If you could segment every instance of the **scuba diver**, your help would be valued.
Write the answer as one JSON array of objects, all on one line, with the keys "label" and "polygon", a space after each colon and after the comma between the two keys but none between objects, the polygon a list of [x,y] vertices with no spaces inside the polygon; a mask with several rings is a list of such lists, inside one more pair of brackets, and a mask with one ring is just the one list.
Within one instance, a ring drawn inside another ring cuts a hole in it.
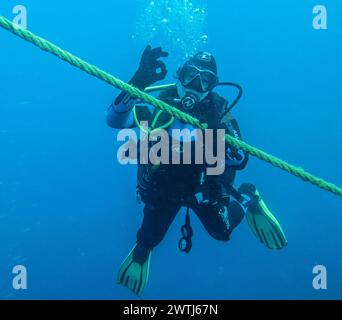
[{"label": "scuba diver", "polygon": [[[120,267],[117,281],[131,290],[140,297],[146,285],[148,277],[152,250],[162,241],[174,219],[182,207],[187,208],[185,223],[181,229],[182,237],[179,243],[179,250],[189,253],[191,249],[193,232],[190,222],[190,209],[195,213],[209,234],[215,239],[221,241],[229,241],[233,230],[246,218],[255,236],[270,249],[281,249],[287,245],[286,237],[279,223],[266,206],[255,186],[251,184],[242,184],[238,190],[233,187],[236,172],[245,168],[248,161],[248,153],[226,145],[224,174],[213,176],[205,174],[205,165],[192,164],[183,165],[162,164],[156,165],[138,163],[137,186],[137,196],[144,204],[142,225],[138,231],[135,245]],[[161,60],[169,55],[160,48],[153,48],[148,45],[142,55],[139,68],[129,83],[141,90],[148,92],[159,91],[159,99],[207,124],[209,129],[225,129],[226,133],[238,139],[242,139],[238,124],[230,112],[242,95],[241,87],[231,83],[219,83],[216,60],[213,55],[207,52],[199,52],[189,59],[177,72],[177,84],[171,85],[149,87],[157,82],[165,79],[167,72],[166,64]],[[142,120],[149,123],[148,132],[162,128],[166,130],[179,129],[196,129],[191,126],[152,106],[130,97],[128,93],[122,91],[108,109],[107,124],[114,129],[133,128],[137,127],[146,131],[141,125]],[[241,90],[238,98],[231,104],[213,90],[220,85],[234,86]],[[182,153],[182,144],[186,141],[179,141],[179,152]],[[193,137],[187,142],[193,143]]]}]

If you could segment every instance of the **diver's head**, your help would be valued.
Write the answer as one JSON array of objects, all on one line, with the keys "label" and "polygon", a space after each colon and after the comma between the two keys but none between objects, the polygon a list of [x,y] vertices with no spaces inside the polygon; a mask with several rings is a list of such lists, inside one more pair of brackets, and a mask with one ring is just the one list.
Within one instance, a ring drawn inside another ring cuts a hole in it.
[{"label": "diver's head", "polygon": [[212,54],[205,52],[199,52],[188,60],[177,72],[178,83],[177,86],[178,94],[182,100],[182,103],[185,108],[191,109],[198,103],[205,99],[218,83],[217,66],[216,61]]}]

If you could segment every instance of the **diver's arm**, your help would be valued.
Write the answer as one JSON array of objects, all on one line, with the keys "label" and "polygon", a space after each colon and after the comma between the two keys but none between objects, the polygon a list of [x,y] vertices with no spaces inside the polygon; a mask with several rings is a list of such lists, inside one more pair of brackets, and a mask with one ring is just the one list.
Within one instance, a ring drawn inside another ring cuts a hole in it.
[{"label": "diver's arm", "polygon": [[[234,170],[243,170],[247,165],[249,158],[248,153],[240,149],[237,149],[229,146],[226,150],[226,166]],[[237,122],[235,119],[231,119],[227,124],[226,122],[226,128],[228,132],[228,134],[232,136],[237,139],[242,140],[242,138],[240,130]]]},{"label": "diver's arm", "polygon": [[[163,51],[161,47],[155,48],[154,49],[150,46],[147,46],[142,55],[139,67],[133,77],[128,83],[143,91],[147,87],[160,80],[162,80],[166,77],[167,71],[165,64],[160,59],[168,56],[168,53]],[[134,119],[132,114],[132,110],[137,101],[129,96],[124,90],[116,99],[109,108],[107,114],[107,124],[111,127],[117,129],[130,128],[134,126]]]},{"label": "diver's arm", "polygon": [[121,92],[114,102],[108,108],[106,121],[108,126],[115,129],[120,129],[129,128],[133,127],[134,123],[132,112],[132,110],[137,100],[131,98],[126,92]]}]

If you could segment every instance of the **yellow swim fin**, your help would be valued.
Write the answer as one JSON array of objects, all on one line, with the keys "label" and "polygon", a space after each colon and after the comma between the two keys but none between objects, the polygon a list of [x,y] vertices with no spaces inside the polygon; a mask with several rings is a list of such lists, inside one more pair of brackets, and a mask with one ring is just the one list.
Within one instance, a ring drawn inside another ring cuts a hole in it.
[{"label": "yellow swim fin", "polygon": [[118,275],[117,282],[122,285],[133,291],[136,295],[141,296],[144,290],[148,280],[150,264],[151,256],[151,250],[145,248],[138,244],[137,243],[130,253],[124,261],[121,266]]},{"label": "yellow swim fin", "polygon": [[248,199],[246,217],[249,225],[252,231],[255,235],[260,241],[262,243],[270,249],[277,250],[284,248],[288,243],[284,232],[280,224],[274,216],[267,207],[265,203],[261,198],[259,193],[255,186],[251,184],[244,184],[240,187],[239,191],[242,195]]}]

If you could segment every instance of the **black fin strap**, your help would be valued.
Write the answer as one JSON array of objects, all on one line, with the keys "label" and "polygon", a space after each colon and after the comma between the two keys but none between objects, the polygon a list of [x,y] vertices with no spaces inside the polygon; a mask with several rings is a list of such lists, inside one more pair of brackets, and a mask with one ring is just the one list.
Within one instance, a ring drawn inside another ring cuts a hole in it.
[{"label": "black fin strap", "polygon": [[243,203],[243,202],[245,199],[239,191],[235,189],[231,184],[229,188],[230,193],[239,203]]},{"label": "black fin strap", "polygon": [[193,230],[191,226],[190,219],[190,209],[188,206],[185,218],[185,223],[181,228],[182,237],[179,241],[179,250],[185,253],[190,253],[190,252],[192,248],[192,244]]}]

